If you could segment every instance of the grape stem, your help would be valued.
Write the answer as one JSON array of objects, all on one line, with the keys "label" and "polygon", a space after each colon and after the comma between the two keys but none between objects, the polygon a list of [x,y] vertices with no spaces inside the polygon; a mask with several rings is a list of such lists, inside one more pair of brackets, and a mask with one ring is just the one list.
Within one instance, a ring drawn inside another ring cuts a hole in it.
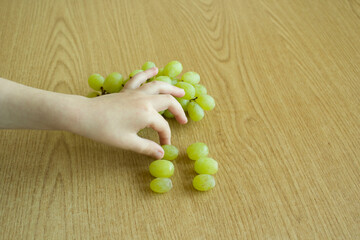
[{"label": "grape stem", "polygon": [[103,87],[100,88],[101,92],[101,96],[102,95],[108,94],[107,93],[104,89]]}]

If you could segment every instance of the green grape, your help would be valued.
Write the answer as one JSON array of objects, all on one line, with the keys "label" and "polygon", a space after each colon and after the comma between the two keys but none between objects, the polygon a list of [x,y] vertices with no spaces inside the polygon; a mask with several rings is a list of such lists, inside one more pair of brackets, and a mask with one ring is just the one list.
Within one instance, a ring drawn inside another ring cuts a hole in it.
[{"label": "green grape", "polygon": [[181,98],[188,100],[193,99],[195,96],[195,89],[191,84],[184,82],[179,82],[174,86],[184,89],[185,93],[185,95]]},{"label": "green grape", "polygon": [[138,70],[134,70],[134,71],[130,73],[129,77],[131,78],[137,74],[141,72],[143,72],[143,70],[139,69]]},{"label": "green grape", "polygon": [[155,78],[154,81],[160,81],[165,82],[171,84],[171,82],[172,82],[170,78],[166,76],[159,76]]},{"label": "green grape", "polygon": [[164,75],[163,72],[164,68],[161,68],[158,70],[158,74],[155,76],[163,76]]},{"label": "green grape", "polygon": [[183,74],[181,79],[182,81],[195,85],[193,84],[198,84],[200,81],[200,75],[198,73],[194,72],[187,72]]},{"label": "green grape", "polygon": [[189,116],[193,121],[199,121],[203,118],[205,114],[203,109],[197,103],[193,101],[190,101],[187,108]]},{"label": "green grape", "polygon": [[188,109],[189,100],[184,99],[180,98],[176,98],[179,103],[180,103],[182,107],[185,112],[189,110]]},{"label": "green grape", "polygon": [[129,78],[128,78],[125,80],[124,81],[122,84],[123,88],[126,84],[130,79],[131,78]]},{"label": "green grape", "polygon": [[160,110],[159,114],[162,115],[164,114],[165,110],[161,111]]},{"label": "green grape", "polygon": [[199,174],[215,174],[218,170],[218,163],[214,159],[206,157],[204,157],[195,161],[194,167],[195,171]]},{"label": "green grape", "polygon": [[94,98],[95,97],[100,96],[100,93],[96,92],[91,92],[89,93],[88,93],[86,97],[90,98]]},{"label": "green grape", "polygon": [[171,83],[172,85],[176,85],[178,83],[178,79],[173,78],[172,80],[171,78]]},{"label": "green grape", "polygon": [[209,154],[209,150],[206,144],[201,142],[197,142],[192,144],[187,148],[187,154],[189,158],[193,160],[197,160],[201,158],[205,157]]},{"label": "green grape", "polygon": [[196,190],[201,191],[206,191],[210,190],[215,187],[215,179],[213,176],[206,174],[202,174],[195,176],[195,178],[193,180],[193,186]]},{"label": "green grape", "polygon": [[150,173],[152,176],[157,177],[170,177],[173,175],[174,171],[174,167],[173,163],[167,160],[156,160],[152,162],[149,167]]},{"label": "green grape", "polygon": [[103,77],[99,74],[93,74],[89,77],[88,82],[89,86],[93,89],[97,91],[100,91],[102,86],[103,86],[104,82],[104,77]]},{"label": "green grape", "polygon": [[163,159],[169,160],[173,160],[176,159],[179,153],[178,149],[175,146],[171,145],[162,145],[162,147],[164,151],[164,155]]},{"label": "green grape", "polygon": [[171,179],[167,178],[156,178],[152,180],[150,184],[150,188],[153,192],[160,193],[165,193],[171,190],[173,185]]},{"label": "green grape", "polygon": [[174,116],[169,110],[165,110],[164,115],[166,118],[174,118]]},{"label": "green grape", "polygon": [[199,96],[207,94],[207,90],[206,87],[200,84],[197,84],[193,85],[195,89],[195,97],[199,97]]},{"label": "green grape", "polygon": [[117,72],[112,72],[114,73],[109,74],[106,79],[105,79],[103,88],[109,93],[115,93],[120,91],[122,87],[123,80],[124,80],[122,75],[121,74]]},{"label": "green grape", "polygon": [[171,61],[164,67],[163,74],[170,77],[175,77],[179,75],[182,71],[183,68],[181,63],[177,61]]},{"label": "green grape", "polygon": [[142,66],[142,70],[144,71],[148,69],[152,68],[156,66],[155,63],[154,63],[150,61],[147,62],[143,64],[145,65]]},{"label": "green grape", "polygon": [[202,109],[207,110],[212,110],[215,106],[215,102],[214,98],[209,95],[202,95],[198,97],[195,101],[199,104]]}]

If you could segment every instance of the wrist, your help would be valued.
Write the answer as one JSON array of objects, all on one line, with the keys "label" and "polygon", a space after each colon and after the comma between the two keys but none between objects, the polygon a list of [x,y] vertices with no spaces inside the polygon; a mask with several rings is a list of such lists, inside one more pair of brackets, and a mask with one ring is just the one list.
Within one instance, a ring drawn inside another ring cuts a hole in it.
[{"label": "wrist", "polygon": [[57,116],[53,119],[53,123],[50,129],[57,130],[62,130],[72,132],[77,134],[81,126],[81,115],[87,98],[82,96],[76,95],[66,95],[61,97],[60,104],[56,110],[55,116]]}]

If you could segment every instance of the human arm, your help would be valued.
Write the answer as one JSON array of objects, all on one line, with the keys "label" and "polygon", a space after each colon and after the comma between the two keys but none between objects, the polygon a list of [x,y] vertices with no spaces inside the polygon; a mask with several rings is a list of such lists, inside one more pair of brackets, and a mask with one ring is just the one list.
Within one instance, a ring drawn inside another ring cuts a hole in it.
[{"label": "human arm", "polygon": [[159,159],[163,156],[163,151],[160,145],[150,140],[141,138],[137,135],[138,131],[146,127],[154,128],[159,134],[161,144],[171,144],[171,132],[168,123],[158,112],[167,109],[172,112],[179,123],[183,124],[187,122],[186,116],[180,105],[172,96],[179,97],[184,96],[184,91],[169,84],[161,82],[152,82],[139,86],[157,73],[157,69],[153,68],[138,74],[131,79],[120,93],[111,94],[91,99],[76,95],[72,95],[50,92],[25,86],[0,78],[0,128],[13,129],[34,129],[65,130],[117,147],[141,153]]}]

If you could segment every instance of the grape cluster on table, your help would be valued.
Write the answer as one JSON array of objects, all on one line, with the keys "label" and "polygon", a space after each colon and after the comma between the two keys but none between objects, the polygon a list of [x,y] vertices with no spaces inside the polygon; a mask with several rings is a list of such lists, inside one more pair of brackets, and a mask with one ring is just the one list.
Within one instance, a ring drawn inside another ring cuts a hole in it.
[{"label": "grape cluster on table", "polygon": [[[188,113],[189,117],[194,121],[199,121],[205,117],[205,111],[211,111],[215,106],[215,101],[213,97],[208,94],[205,86],[199,83],[200,81],[200,76],[198,73],[191,71],[185,73],[180,77],[183,67],[179,61],[171,61],[163,68],[159,68],[158,74],[154,77],[147,80],[146,82],[157,81],[162,81],[183,89],[185,91],[185,95],[181,98],[176,98],[181,105],[184,111]],[[114,72],[110,74],[105,78],[98,74],[94,74],[89,77],[88,82],[89,86],[95,91],[89,93],[86,97],[97,97],[102,95],[120,92],[125,85],[127,81],[140,72],[144,71],[151,68],[156,67],[155,63],[149,61],[143,64],[142,68],[134,71],[130,73],[128,78],[124,79],[123,75],[117,72]],[[160,112],[165,118],[174,118],[174,115],[168,110]]]},{"label": "grape cluster on table", "polygon": [[[160,81],[171,84],[184,90],[185,94],[182,98],[175,98],[181,105],[184,111],[188,113],[189,117],[194,121],[199,121],[205,117],[205,111],[211,111],[215,106],[215,102],[214,98],[207,94],[207,90],[205,86],[200,83],[200,76],[198,73],[191,71],[185,73],[180,77],[183,67],[181,63],[177,61],[171,61],[163,68],[159,68],[158,74],[154,77],[150,78],[145,82]],[[197,142],[189,146],[186,151],[189,158],[195,161],[194,166],[194,171],[199,174],[193,178],[193,187],[199,191],[207,191],[215,187],[215,179],[213,176],[218,170],[218,163],[214,159],[207,157],[210,151],[205,143]],[[150,174],[155,178],[151,181],[150,186],[151,190],[157,193],[165,193],[171,190],[173,186],[172,182],[170,178],[174,173],[174,165],[171,161],[175,160],[178,157],[179,151],[174,145],[163,145],[164,153],[163,159],[153,161],[149,167]],[[124,79],[123,75],[117,72],[113,72],[105,78],[99,74],[94,74],[89,77],[88,82],[89,86],[95,91],[89,93],[87,97],[92,98],[107,94],[117,93],[120,92],[128,81],[137,74],[151,68],[156,67],[155,63],[149,61],[143,64],[142,68],[135,70],[129,74],[128,78]],[[165,110],[159,113],[168,118],[174,118],[174,116],[169,110]]]}]

